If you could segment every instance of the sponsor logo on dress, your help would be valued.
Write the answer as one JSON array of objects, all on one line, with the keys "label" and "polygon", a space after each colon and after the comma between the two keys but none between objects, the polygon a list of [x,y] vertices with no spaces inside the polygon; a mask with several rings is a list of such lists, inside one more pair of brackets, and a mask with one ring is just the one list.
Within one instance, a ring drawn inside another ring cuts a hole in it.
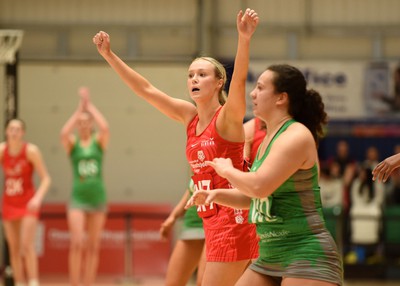
[{"label": "sponsor logo on dress", "polygon": [[197,151],[197,156],[200,161],[203,162],[205,158],[205,155],[203,151],[202,150],[198,150],[200,151]]},{"label": "sponsor logo on dress", "polygon": [[242,217],[243,211],[242,209],[234,209],[235,221],[238,224],[243,224],[243,223],[245,220],[243,216]]}]

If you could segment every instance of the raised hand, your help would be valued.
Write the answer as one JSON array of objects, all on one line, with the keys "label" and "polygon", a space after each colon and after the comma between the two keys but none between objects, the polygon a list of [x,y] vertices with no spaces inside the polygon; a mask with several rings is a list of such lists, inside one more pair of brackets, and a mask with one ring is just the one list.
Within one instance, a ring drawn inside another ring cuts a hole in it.
[{"label": "raised hand", "polygon": [[255,31],[257,26],[259,22],[259,18],[257,13],[253,10],[247,8],[244,14],[242,10],[240,10],[237,16],[237,28],[239,35],[246,38],[250,38]]},{"label": "raised hand", "polygon": [[110,39],[109,35],[105,32],[103,31],[99,31],[93,38],[93,42],[96,46],[99,53],[104,56],[105,54],[110,53]]},{"label": "raised hand", "polygon": [[90,93],[88,88],[86,87],[80,87],[78,91],[78,93],[80,97],[83,110],[87,110],[88,104],[89,106],[90,98]]}]

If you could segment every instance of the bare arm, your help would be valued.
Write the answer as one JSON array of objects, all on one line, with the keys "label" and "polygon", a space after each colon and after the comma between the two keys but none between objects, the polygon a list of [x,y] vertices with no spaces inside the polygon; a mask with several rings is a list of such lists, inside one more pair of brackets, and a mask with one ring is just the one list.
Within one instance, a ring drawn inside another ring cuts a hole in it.
[{"label": "bare arm", "polygon": [[177,219],[183,216],[186,210],[185,209],[186,203],[189,199],[190,195],[188,190],[186,190],[183,195],[181,199],[171,212],[167,219],[161,224],[160,230],[160,234],[163,239],[166,239],[170,233]]},{"label": "bare arm", "polygon": [[230,159],[217,158],[207,164],[212,166],[220,176],[224,177],[244,195],[254,198],[263,198],[269,196],[293,174],[300,169],[306,169],[310,168],[317,163],[318,156],[314,140],[311,134],[306,127],[298,123],[294,123],[276,139],[269,153],[257,171],[248,173],[240,171],[234,168]]},{"label": "bare arm", "polygon": [[2,162],[3,158],[3,156],[6,144],[5,142],[1,142],[0,145],[0,162]]},{"label": "bare arm", "polygon": [[103,149],[106,149],[107,146],[109,141],[109,126],[107,121],[103,115],[97,108],[93,103],[93,102],[89,100],[89,90],[86,88],[81,88],[80,90],[80,94],[87,97],[87,100],[86,109],[92,116],[95,122],[99,129],[97,136],[97,139]]},{"label": "bare arm", "polygon": [[73,131],[80,115],[83,111],[84,107],[83,108],[83,103],[84,102],[80,101],[76,110],[67,121],[62,128],[60,134],[60,139],[62,144],[64,148],[67,152],[68,153],[70,152],[75,140],[75,136],[73,135]]},{"label": "bare arm", "polygon": [[33,165],[36,171],[40,178],[40,183],[34,196],[28,203],[28,209],[35,211],[38,211],[46,194],[47,193],[51,183],[51,179],[44,162],[40,151],[37,146],[32,144],[28,144],[27,151],[27,155],[29,160]]},{"label": "bare arm", "polygon": [[242,194],[239,190],[235,189],[215,189],[210,191],[204,190],[200,190],[195,192],[192,197],[188,200],[186,204],[186,209],[194,205],[208,205],[213,202],[217,204],[239,209],[250,209],[251,198]]},{"label": "bare arm", "polygon": [[238,39],[237,50],[235,58],[234,69],[229,89],[229,95],[226,103],[221,111],[221,115],[217,121],[217,128],[222,137],[228,140],[239,142],[243,140],[243,132],[242,125],[246,110],[246,102],[245,98],[246,93],[245,88],[248,71],[250,42],[251,38],[257,27],[259,19],[257,13],[253,10],[247,9],[244,14],[241,10],[237,16],[237,21]]},{"label": "bare arm", "polygon": [[389,177],[394,170],[400,167],[400,153],[398,153],[387,158],[381,162],[374,168],[372,172],[373,176],[373,180],[377,180],[379,181],[386,182]]},{"label": "bare arm", "polygon": [[196,109],[194,105],[187,101],[171,97],[155,87],[145,78],[137,72],[131,68],[124,62],[111,50],[110,43],[110,36],[102,30],[93,37],[93,41],[96,45],[98,51],[120,77],[134,93],[145,100],[156,108],[161,112],[172,119],[182,123],[186,126],[190,120],[196,115]]},{"label": "bare arm", "polygon": [[253,140],[255,129],[255,120],[254,118],[248,121],[243,125],[244,129],[245,137],[244,154],[244,158],[250,158],[251,154],[251,151]]}]

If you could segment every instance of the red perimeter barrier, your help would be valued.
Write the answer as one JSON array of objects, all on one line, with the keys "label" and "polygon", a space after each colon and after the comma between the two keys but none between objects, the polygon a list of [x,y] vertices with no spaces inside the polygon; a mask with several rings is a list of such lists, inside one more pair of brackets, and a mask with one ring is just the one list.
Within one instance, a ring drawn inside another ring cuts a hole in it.
[{"label": "red perimeter barrier", "polygon": [[[162,204],[149,204],[109,204],[106,224],[102,234],[100,252],[100,258],[98,274],[113,275],[119,275],[127,277],[146,276],[164,276],[171,250],[171,239],[162,242],[159,233],[160,226],[172,209],[170,205]],[[42,207],[37,243],[37,248],[39,256],[39,268],[41,274],[68,274],[69,233],[67,224],[65,204],[47,204]]]}]

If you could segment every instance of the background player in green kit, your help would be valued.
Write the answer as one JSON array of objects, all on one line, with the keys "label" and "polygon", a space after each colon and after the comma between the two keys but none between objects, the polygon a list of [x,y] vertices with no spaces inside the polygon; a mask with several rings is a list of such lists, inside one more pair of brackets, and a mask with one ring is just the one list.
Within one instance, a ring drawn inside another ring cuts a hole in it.
[{"label": "background player in green kit", "polygon": [[202,219],[198,216],[196,206],[185,210],[186,203],[193,193],[194,189],[193,180],[190,179],[189,185],[178,204],[177,204],[168,217],[162,224],[160,229],[160,233],[163,238],[167,238],[170,234],[177,220],[183,216],[182,227],[179,237],[175,244],[173,251],[169,260],[165,281],[165,286],[184,286],[188,283],[196,268],[197,268],[197,274],[196,285],[200,286],[206,261],[204,252],[205,238]]},{"label": "background player in green kit", "polygon": [[318,140],[323,134],[323,127],[327,119],[320,93],[306,88],[306,80],[299,70],[289,65],[272,65],[258,79],[256,87],[251,93],[254,115],[266,122],[268,132],[260,146],[250,172],[243,172],[233,168],[230,158],[217,158],[207,163],[215,169],[220,176],[226,178],[236,189],[232,190],[220,189],[209,192],[205,191],[196,192],[187,204],[208,204],[212,202],[239,208],[250,208],[249,221],[256,224],[259,238],[259,258],[251,264],[235,286],[255,285],[270,286],[284,285],[289,286],[305,285],[310,286],[327,286],[342,285],[343,281],[341,258],[333,239],[325,226],[320,195],[318,154],[317,149]]},{"label": "background player in green kit", "polygon": [[[64,125],[61,131],[61,141],[71,160],[73,171],[73,187],[68,210],[68,221],[71,237],[69,259],[69,273],[71,286],[81,285],[82,255],[85,249],[85,264],[83,268],[83,285],[92,285],[95,279],[98,263],[98,256],[100,240],[100,236],[103,229],[106,217],[106,193],[102,175],[102,170],[103,154],[109,140],[109,129],[107,121],[90,100],[89,91],[87,87],[81,87],[79,90],[80,101],[77,109]],[[98,126],[98,132],[94,132],[94,124]],[[85,228],[87,228],[87,238],[85,238]],[[77,135],[73,132],[76,127]]]}]

